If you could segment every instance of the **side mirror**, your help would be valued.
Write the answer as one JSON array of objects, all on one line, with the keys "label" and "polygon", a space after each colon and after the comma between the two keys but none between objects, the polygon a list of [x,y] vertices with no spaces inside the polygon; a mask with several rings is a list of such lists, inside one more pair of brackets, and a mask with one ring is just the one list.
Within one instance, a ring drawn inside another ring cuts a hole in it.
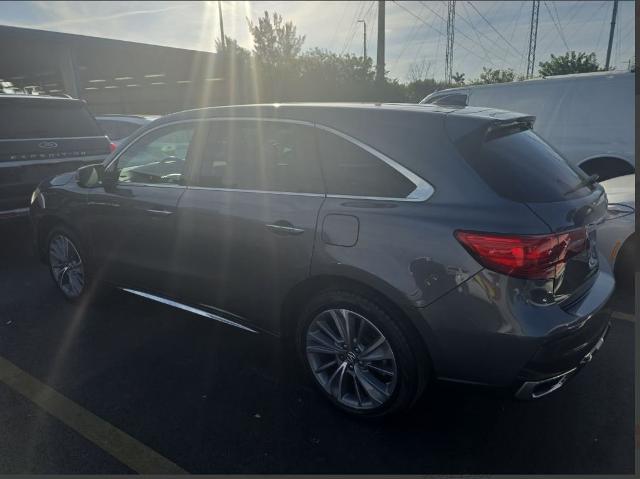
[{"label": "side mirror", "polygon": [[79,186],[87,188],[91,188],[99,185],[104,175],[104,168],[100,163],[95,165],[89,165],[81,167],[77,171],[77,182]]}]

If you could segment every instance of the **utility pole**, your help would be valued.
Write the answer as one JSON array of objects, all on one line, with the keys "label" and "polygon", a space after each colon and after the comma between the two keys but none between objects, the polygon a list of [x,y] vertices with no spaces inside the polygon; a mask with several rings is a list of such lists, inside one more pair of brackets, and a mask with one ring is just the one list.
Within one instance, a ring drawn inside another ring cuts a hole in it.
[{"label": "utility pole", "polygon": [[385,4],[384,0],[378,0],[378,29],[377,52],[376,77],[376,81],[379,85],[383,83],[385,74]]},{"label": "utility pole", "polygon": [[537,39],[540,0],[533,0],[532,5],[529,45],[527,65],[527,71],[526,78],[530,78],[533,77],[535,69],[535,54]]},{"label": "utility pole", "polygon": [[614,36],[616,19],[617,14],[618,0],[614,0],[613,6],[611,23],[609,39],[606,58],[605,70],[609,70],[610,65],[610,61],[612,46]]},{"label": "utility pole", "polygon": [[452,80],[453,70],[453,52],[454,38],[455,6],[456,0],[449,0],[447,3],[448,10],[447,23],[447,41],[445,59],[445,83],[450,84]]},{"label": "utility pole", "polygon": [[222,49],[225,50],[226,48],[224,30],[223,24],[223,20],[221,6],[221,2],[222,1],[218,0],[219,21],[220,24],[221,44]]},{"label": "utility pole", "polygon": [[356,22],[358,23],[363,23],[363,56],[366,61],[367,58],[367,44],[366,33],[367,35],[366,21],[362,19],[361,19]]}]

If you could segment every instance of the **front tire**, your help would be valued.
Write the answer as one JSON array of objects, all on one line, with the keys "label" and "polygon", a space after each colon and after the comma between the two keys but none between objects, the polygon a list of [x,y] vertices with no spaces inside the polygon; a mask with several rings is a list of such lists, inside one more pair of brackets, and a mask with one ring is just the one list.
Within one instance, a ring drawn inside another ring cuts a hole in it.
[{"label": "front tire", "polygon": [[51,275],[58,288],[67,300],[74,302],[78,301],[86,295],[89,281],[86,258],[80,245],[74,234],[65,228],[57,227],[50,232],[47,242],[47,260]]},{"label": "front tire", "polygon": [[378,417],[400,412],[409,408],[421,393],[422,377],[417,357],[406,335],[389,313],[370,298],[345,291],[326,291],[313,298],[304,309],[301,320],[298,325],[297,340],[298,351],[305,370],[324,396],[340,409],[351,414],[368,417]]}]

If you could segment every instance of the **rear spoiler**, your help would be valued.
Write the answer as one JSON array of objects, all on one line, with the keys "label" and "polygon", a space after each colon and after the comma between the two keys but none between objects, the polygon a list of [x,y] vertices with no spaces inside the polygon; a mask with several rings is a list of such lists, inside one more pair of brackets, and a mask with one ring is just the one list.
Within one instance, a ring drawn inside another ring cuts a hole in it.
[{"label": "rear spoiler", "polygon": [[535,116],[525,116],[510,120],[501,120],[496,122],[490,123],[485,132],[485,141],[489,141],[500,137],[507,136],[511,134],[527,130],[532,129],[535,121]]},{"label": "rear spoiler", "polygon": [[532,128],[535,121],[535,116],[502,110],[488,109],[474,109],[467,108],[447,114],[445,118],[445,128],[453,143],[473,141],[477,144],[514,133]]}]

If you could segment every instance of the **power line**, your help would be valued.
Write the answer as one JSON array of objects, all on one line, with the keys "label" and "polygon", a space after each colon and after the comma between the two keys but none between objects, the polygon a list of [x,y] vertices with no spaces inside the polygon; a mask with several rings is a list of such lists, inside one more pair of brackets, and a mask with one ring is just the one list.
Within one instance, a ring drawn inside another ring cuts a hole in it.
[{"label": "power line", "polygon": [[[427,40],[426,37],[420,44],[416,51],[411,65],[416,65],[418,58],[422,52],[422,50]],[[435,58],[439,58],[441,41],[443,37],[441,34],[437,36],[437,41],[435,54]],[[427,72],[423,72],[423,68],[425,64],[425,59],[423,59],[420,69],[419,73],[420,73],[419,77],[421,77]],[[436,12],[434,12],[436,17],[443,18]],[[435,20],[432,16],[431,20],[432,22]],[[425,24],[421,22],[424,28]],[[425,4],[421,6],[426,7]],[[431,24],[427,25],[431,27]],[[435,77],[435,71],[434,74]]]},{"label": "power line", "polygon": [[[430,25],[423,19],[405,7],[395,0],[392,0],[394,4],[395,4],[404,10],[415,18],[419,19],[422,23],[428,26],[439,34],[444,37],[445,35],[444,33],[431,25]],[[490,58],[484,58],[478,55],[474,52],[467,48],[463,45],[459,43],[458,47],[470,53],[476,57],[480,59],[488,62],[494,66],[496,66],[491,60]],[[441,19],[443,17],[438,15]],[[472,38],[471,40],[475,42]]]},{"label": "power line", "polygon": [[[580,23],[577,27],[577,28],[581,25],[585,25],[589,23],[593,18],[605,5],[610,4],[610,1],[605,1],[601,3],[601,4],[596,10],[592,11],[592,13],[588,20],[585,21]],[[549,50],[549,46],[553,43],[555,43],[554,37],[550,37],[548,42],[546,43],[544,48],[540,48],[536,50],[539,52],[548,52]],[[584,3],[581,4],[584,5]]]},{"label": "power line", "polygon": [[[476,54],[470,50],[458,43],[458,46],[473,55],[480,59],[488,62],[495,67],[496,66],[491,59],[488,52],[483,48],[485,51],[485,57],[481,57]],[[448,20],[430,8],[427,4],[423,2],[418,2],[430,11],[439,18],[446,24]],[[476,40],[470,37],[463,31],[456,29],[457,32],[469,40],[474,44],[476,43]],[[458,14],[464,21],[468,23],[466,19],[464,19],[458,12]],[[440,34],[444,36],[443,32],[439,32]],[[447,6],[447,2],[443,2],[446,6]],[[489,39],[494,44],[493,40]],[[394,1],[394,3],[398,3]]]},{"label": "power line", "polygon": [[[352,41],[354,36],[355,36],[355,32],[357,28],[355,21],[359,16],[360,12],[363,10],[365,2],[359,2],[358,8],[354,13],[354,15],[348,27],[347,34],[342,48],[340,52],[341,56],[345,52]],[[351,34],[351,37],[348,35]]]},{"label": "power line", "polygon": [[560,29],[556,23],[556,21],[546,1],[543,2],[543,3],[546,9],[550,16],[554,26],[564,44],[567,51],[569,51],[570,50],[566,41]]},{"label": "power line", "polygon": [[[512,52],[505,48],[504,50],[492,39],[482,32],[479,31],[476,27],[471,21],[466,19],[462,14],[458,12],[458,16],[467,24],[470,26],[476,35],[478,45],[482,48],[485,53],[485,57],[489,57],[490,53],[484,45],[480,39],[480,35],[481,35],[490,42],[492,46],[501,50],[501,59],[503,64],[507,64],[507,59],[506,55]],[[462,5],[466,13],[469,14],[464,3]],[[463,32],[459,31],[462,35],[466,37]],[[475,43],[476,41],[472,39],[469,39]],[[495,53],[492,53],[496,56],[499,56]],[[509,65],[513,65],[509,63]]]},{"label": "power line", "polygon": [[524,5],[524,1],[520,1],[520,7],[515,21],[514,22],[512,30],[509,39],[510,41],[513,40],[513,36],[516,28],[519,23],[521,13]]},{"label": "power line", "polygon": [[[445,23],[448,21],[445,18],[434,11],[424,2],[418,2],[422,5],[436,15]],[[476,43],[476,40],[468,36],[465,32],[460,30],[456,28],[456,31],[474,44]],[[458,12],[457,14],[463,21],[471,26],[475,31],[477,36],[478,31],[473,24],[472,24]],[[489,53],[485,47],[479,42],[481,47],[485,53],[484,61],[489,61]],[[494,41],[481,32],[478,32],[483,36],[489,40],[493,45],[497,47]],[[441,2],[446,6],[448,5],[447,2]],[[505,60],[503,57],[503,63]],[[492,63],[494,66],[496,65]]]},{"label": "power line", "polygon": [[466,1],[483,19],[511,48],[515,51],[518,56],[519,56],[523,53],[519,51],[492,25],[489,21],[470,1]]},{"label": "power line", "polygon": [[330,50],[333,50],[335,42],[336,37],[339,29],[339,27],[343,20],[345,16],[347,10],[346,5],[343,5],[342,12],[338,21],[336,24],[336,27],[332,36],[331,39],[328,44],[330,45]]},{"label": "power line", "polygon": [[419,30],[418,26],[420,23],[418,19],[414,19],[414,22],[412,26],[411,30],[404,43],[399,55],[395,58],[393,62],[390,66],[390,70],[394,68],[400,59],[404,54],[408,45],[413,42],[414,39]]},{"label": "power line", "polygon": [[556,4],[555,2],[552,3],[556,17],[559,30],[564,42],[567,47],[568,51],[569,50],[571,49],[568,47],[568,43],[566,40],[560,19]]}]

